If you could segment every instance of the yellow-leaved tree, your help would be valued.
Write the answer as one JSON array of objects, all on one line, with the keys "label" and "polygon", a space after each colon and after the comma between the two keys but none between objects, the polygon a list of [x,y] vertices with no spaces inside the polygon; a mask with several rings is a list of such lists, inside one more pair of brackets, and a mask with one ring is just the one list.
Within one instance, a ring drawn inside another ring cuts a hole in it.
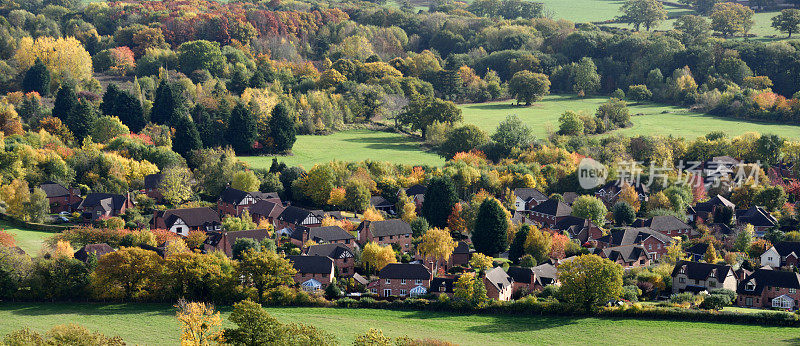
[{"label": "yellow-leaved tree", "polygon": [[449,229],[445,228],[431,228],[423,235],[421,243],[418,246],[419,253],[425,258],[434,258],[434,275],[438,274],[438,268],[439,260],[448,261],[454,250],[457,244],[455,240],[451,237]]},{"label": "yellow-leaved tree", "polygon": [[215,345],[223,342],[222,318],[220,313],[214,309],[214,305],[198,302],[188,302],[181,298],[176,305],[178,311],[176,316],[180,323],[181,331],[181,345],[188,346]]},{"label": "yellow-leaved tree", "polygon": [[60,38],[46,37],[47,36],[34,39],[27,37],[20,39],[14,58],[20,69],[24,71],[32,67],[38,58],[46,65],[51,74],[54,83],[60,83],[65,80],[70,78],[82,81],[91,79],[92,75],[92,60],[90,55],[83,46],[81,42],[73,37]]},{"label": "yellow-leaved tree", "polygon": [[382,268],[391,263],[397,263],[395,254],[391,246],[382,246],[371,241],[370,243],[366,244],[361,255],[361,262],[369,269],[373,269],[377,271],[381,270]]}]

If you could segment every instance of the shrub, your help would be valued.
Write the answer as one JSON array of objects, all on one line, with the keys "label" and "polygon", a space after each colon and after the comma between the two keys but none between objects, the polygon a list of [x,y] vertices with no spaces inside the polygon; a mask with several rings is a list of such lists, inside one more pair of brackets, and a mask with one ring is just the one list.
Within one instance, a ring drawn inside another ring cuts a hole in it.
[{"label": "shrub", "polygon": [[683,293],[676,293],[671,295],[670,298],[670,302],[677,304],[686,304],[686,303],[690,304],[694,303],[697,298],[695,295],[689,292],[685,292]]}]

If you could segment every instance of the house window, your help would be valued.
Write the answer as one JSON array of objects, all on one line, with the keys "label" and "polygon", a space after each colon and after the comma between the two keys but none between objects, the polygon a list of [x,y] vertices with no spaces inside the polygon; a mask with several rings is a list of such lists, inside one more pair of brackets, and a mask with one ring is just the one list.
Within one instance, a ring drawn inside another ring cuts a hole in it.
[{"label": "house window", "polygon": [[681,277],[680,279],[679,277],[679,283],[685,283],[685,278]]},{"label": "house window", "polygon": [[391,280],[389,279],[385,279],[385,284],[390,284],[391,282]]},{"label": "house window", "polygon": [[406,284],[406,279],[401,279],[401,284],[404,285]]},{"label": "house window", "polygon": [[796,288],[789,288],[788,291],[789,294],[795,294],[796,292]]},{"label": "house window", "polygon": [[446,292],[446,287],[443,283],[439,288],[439,292]]},{"label": "house window", "polygon": [[384,237],[379,237],[379,241],[383,241],[384,239]]},{"label": "house window", "polygon": [[384,297],[386,297],[391,296],[391,289],[384,289],[383,293]]},{"label": "house window", "polygon": [[716,287],[716,282],[712,281],[709,281],[708,284],[709,287]]},{"label": "house window", "polygon": [[745,290],[750,291],[754,291],[755,289],[755,285],[751,282],[747,282],[745,286]]},{"label": "house window", "polygon": [[371,291],[372,294],[377,294],[377,290],[376,288],[372,288]]},{"label": "house window", "polygon": [[400,295],[402,296],[406,296],[407,294],[407,290],[403,289],[400,290]]},{"label": "house window", "polygon": [[745,305],[748,306],[752,306],[753,304],[753,298],[749,297],[747,299],[746,297],[746,301]]},{"label": "house window", "polygon": [[652,244],[648,244],[648,250],[652,250]]},{"label": "house window", "polygon": [[772,257],[767,257],[768,262],[769,261],[772,261]]},{"label": "house window", "polygon": [[415,281],[415,284],[420,285],[422,284],[422,280],[418,279]]}]

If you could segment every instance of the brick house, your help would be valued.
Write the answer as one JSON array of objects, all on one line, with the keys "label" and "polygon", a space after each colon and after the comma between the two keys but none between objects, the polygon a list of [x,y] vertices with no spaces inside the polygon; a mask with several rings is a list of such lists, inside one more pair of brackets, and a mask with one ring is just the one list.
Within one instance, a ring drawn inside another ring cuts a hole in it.
[{"label": "brick house", "polygon": [[354,255],[351,248],[338,244],[322,244],[320,245],[314,245],[307,248],[305,254],[309,256],[322,256],[331,258],[334,262],[335,267],[337,268],[339,276],[350,276],[354,274],[355,260]]},{"label": "brick house", "polygon": [[607,247],[614,247],[626,245],[640,245],[646,250],[652,261],[657,261],[661,256],[667,252],[667,247],[673,243],[674,239],[652,230],[648,228],[634,228],[629,227],[625,228],[612,230],[608,235],[602,237],[597,240],[597,248],[601,250]]},{"label": "brick house", "polygon": [[642,267],[646,267],[650,265],[650,258],[647,252],[643,246],[638,244],[636,245],[625,245],[612,247],[608,247],[598,250],[598,254],[600,257],[608,259],[613,262],[620,264],[624,269],[628,269]]},{"label": "brick house", "polygon": [[247,210],[259,200],[251,192],[247,192],[232,188],[233,187],[227,187],[221,194],[218,200],[217,207],[221,215],[228,215],[239,216],[245,210]]},{"label": "brick house", "polygon": [[163,202],[163,196],[160,191],[159,186],[165,175],[158,173],[156,174],[152,174],[144,176],[144,194],[158,202]]},{"label": "brick house", "polygon": [[279,234],[284,235],[291,235],[297,227],[304,227],[309,228],[321,226],[322,217],[308,210],[294,206],[287,206],[281,213],[273,223]]},{"label": "brick house", "polygon": [[370,205],[374,207],[376,210],[384,212],[391,215],[395,215],[395,205],[386,199],[382,196],[378,195],[379,196],[372,196],[370,199]]},{"label": "brick house", "polygon": [[769,266],[775,268],[788,267],[790,268],[797,267],[798,259],[800,256],[800,242],[778,242],[766,251],[760,256],[760,266]]},{"label": "brick house", "polygon": [[266,238],[269,238],[269,230],[265,229],[257,229],[253,230],[247,230],[227,232],[211,232],[207,233],[207,238],[204,242],[204,252],[221,251],[229,257],[233,257],[232,247],[238,238],[246,238],[253,239],[259,242]]},{"label": "brick house", "polygon": [[514,190],[515,198],[515,210],[517,212],[530,210],[534,207],[543,202],[548,200],[547,196],[539,190],[535,188],[518,188]]},{"label": "brick house", "polygon": [[371,288],[372,293],[384,298],[394,296],[404,297],[409,296],[415,296],[427,294],[432,276],[430,271],[423,264],[399,263],[393,263],[385,266],[378,274],[379,279],[377,284]]},{"label": "brick house", "polygon": [[76,188],[67,188],[60,184],[53,182],[47,182],[38,186],[38,188],[42,189],[45,193],[49,202],[51,213],[70,212],[81,202],[80,190]]},{"label": "brick house", "polygon": [[192,231],[217,232],[221,230],[221,221],[218,213],[213,209],[206,207],[199,207],[197,208],[173,209],[161,211],[156,211],[151,221],[151,227],[155,229],[167,229],[174,233],[186,236]]},{"label": "brick house", "polygon": [[[458,241],[454,250],[449,259],[446,261],[438,258],[438,269],[446,272],[448,270],[456,266],[467,266],[471,257],[473,250],[470,249],[469,244],[463,241]],[[432,272],[434,268],[434,261],[426,261],[425,264]],[[420,254],[418,253],[416,258],[424,260]]]},{"label": "brick house", "polygon": [[290,239],[292,243],[302,248],[306,242],[310,240],[315,242],[318,244],[338,244],[353,248],[355,245],[355,237],[351,234],[338,226],[325,226],[323,227],[315,227],[311,228],[303,227],[297,227],[290,236]]},{"label": "brick house", "polygon": [[287,258],[292,264],[294,268],[297,272],[294,276],[295,283],[300,285],[303,290],[311,292],[322,290],[326,288],[333,280],[334,274],[334,261],[330,258],[326,256],[287,256]]},{"label": "brick house", "polygon": [[445,295],[452,298],[454,294],[455,283],[458,279],[458,277],[453,278],[441,277],[436,277],[431,280],[430,285],[429,292],[436,295]]},{"label": "brick house", "polygon": [[265,220],[271,224],[274,224],[275,221],[285,209],[282,202],[273,200],[257,200],[256,203],[249,207],[249,211],[251,216],[256,223],[260,222],[261,220]]},{"label": "brick house", "polygon": [[412,230],[409,224],[402,220],[398,219],[391,219],[382,221],[365,221],[360,224],[356,230],[358,235],[358,241],[363,245],[370,242],[374,242],[380,245],[397,244],[402,251],[406,252],[411,249],[412,235]]},{"label": "brick house", "polygon": [[[622,189],[628,183],[621,183],[618,181],[609,181],[595,192],[595,196],[605,203],[609,207],[616,203],[617,200]],[[636,184],[634,188],[638,195],[640,201],[645,201],[648,199],[649,191],[648,187],[641,184]]]},{"label": "brick house", "polygon": [[549,227],[554,225],[563,219],[571,216],[572,208],[566,204],[560,201],[554,199],[550,199],[539,204],[532,208],[529,213],[530,219],[541,224]]},{"label": "brick house", "polygon": [[736,304],[741,307],[774,308],[797,310],[800,299],[798,292],[800,288],[800,274],[788,271],[773,270],[767,267],[756,270],[738,283]]},{"label": "brick house", "polygon": [[778,226],[778,220],[763,208],[758,206],[752,206],[748,209],[744,210],[736,210],[736,218],[737,224],[742,225],[751,224],[754,228],[756,235],[761,236],[770,229]]},{"label": "brick house", "polygon": [[574,241],[582,245],[590,241],[594,241],[603,236],[603,231],[590,220],[569,215],[561,219],[550,228],[564,232]]},{"label": "brick house", "polygon": [[507,274],[512,278],[512,292],[531,292],[535,290],[536,279],[536,275],[532,268],[522,267],[518,267],[514,266],[508,268]]},{"label": "brick house", "polygon": [[672,293],[681,293],[686,291],[696,293],[704,291],[709,291],[722,288],[736,291],[738,282],[732,268],[728,265],[722,265],[681,260],[677,262],[672,273]]},{"label": "brick house", "polygon": [[424,200],[424,196],[427,190],[426,186],[419,184],[417,184],[412,186],[405,190],[406,194],[415,204],[417,209],[421,208],[421,206]]},{"label": "brick house", "polygon": [[487,271],[483,278],[483,283],[485,284],[488,298],[503,301],[509,301],[513,292],[513,279],[500,267],[496,267]]},{"label": "brick house", "polygon": [[693,208],[696,221],[703,223],[707,220],[711,219],[718,209],[723,208],[730,208],[731,212],[736,208],[735,204],[730,201],[724,197],[717,195],[707,201],[703,202],[696,203]]},{"label": "brick house", "polygon": [[78,206],[77,210],[81,212],[83,222],[87,223],[98,220],[103,220],[124,214],[128,208],[134,207],[134,203],[130,197],[130,193],[123,195],[119,194],[97,193],[90,193],[85,198]]},{"label": "brick house", "polygon": [[93,253],[96,259],[98,259],[104,255],[115,251],[112,247],[105,243],[100,243],[98,244],[88,244],[83,247],[74,253],[74,258],[86,263],[88,262]]},{"label": "brick house", "polygon": [[632,225],[634,227],[645,227],[670,237],[679,237],[684,235],[688,237],[690,236],[693,228],[673,215],[665,215],[663,216],[655,216],[649,219],[636,219]]}]

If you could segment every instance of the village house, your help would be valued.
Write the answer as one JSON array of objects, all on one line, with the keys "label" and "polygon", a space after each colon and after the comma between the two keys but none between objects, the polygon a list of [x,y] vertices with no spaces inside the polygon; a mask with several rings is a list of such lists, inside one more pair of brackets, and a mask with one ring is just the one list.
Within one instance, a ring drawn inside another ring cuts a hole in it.
[{"label": "village house", "polygon": [[745,210],[736,210],[736,216],[737,224],[742,225],[748,224],[752,225],[757,236],[761,237],[770,229],[778,226],[778,222],[777,219],[761,207],[753,206]]},{"label": "village house", "polygon": [[743,307],[768,308],[776,308],[792,310],[797,310],[800,298],[798,291],[800,287],[800,274],[790,271],[773,270],[767,266],[756,270],[741,281],[738,286],[736,305]]},{"label": "village house", "polygon": [[611,261],[620,264],[624,269],[628,269],[642,267],[646,267],[650,265],[650,257],[645,249],[642,245],[635,244],[631,245],[624,245],[612,247],[608,247],[598,250],[598,255]]},{"label": "village house", "polygon": [[262,193],[257,191],[251,192],[247,192],[232,188],[233,187],[227,187],[221,194],[218,200],[217,206],[221,215],[227,215],[240,216],[244,210],[248,210],[252,206],[259,200],[268,200],[280,202],[280,198],[274,193]]},{"label": "village house", "polygon": [[105,243],[100,243],[98,244],[90,244],[86,245],[74,253],[74,258],[83,262],[86,263],[89,261],[92,255],[97,259],[108,253],[114,252],[115,251],[112,247]]},{"label": "village house", "polygon": [[769,266],[775,268],[780,268],[785,267],[792,268],[797,267],[798,259],[800,256],[800,242],[780,242],[775,244],[760,256],[760,266]]},{"label": "village house", "polygon": [[632,225],[634,227],[645,227],[670,237],[690,236],[693,228],[673,215],[665,215],[663,216],[657,216],[647,219],[636,219]]},{"label": "village house", "polygon": [[454,294],[455,283],[458,279],[458,277],[453,278],[441,277],[436,277],[431,280],[429,292],[436,295],[445,295],[452,298]]},{"label": "village house", "polygon": [[295,283],[300,285],[304,291],[313,292],[325,289],[333,280],[334,276],[334,261],[330,258],[326,256],[287,256],[287,258],[292,264],[296,272],[294,279]]},{"label": "village house", "polygon": [[67,188],[60,184],[53,182],[45,182],[37,187],[44,191],[49,202],[51,213],[71,212],[81,203],[80,190],[76,188]]},{"label": "village house", "polygon": [[378,195],[380,196],[372,196],[370,200],[370,205],[374,207],[376,210],[384,212],[391,215],[395,214],[395,205],[389,201],[384,198],[385,197]]},{"label": "village house", "polygon": [[281,215],[285,208],[282,202],[273,200],[259,200],[249,208],[250,214],[254,222],[258,223],[263,220],[265,220],[270,224],[274,224],[275,220]]},{"label": "village house", "polygon": [[300,226],[308,228],[320,226],[323,218],[308,210],[290,205],[284,209],[274,222],[275,229],[282,235],[291,235],[298,226]]},{"label": "village house", "polygon": [[572,211],[571,207],[560,201],[553,199],[549,199],[537,205],[531,209],[529,215],[532,220],[548,227],[554,225],[563,219],[569,217]]},{"label": "village house", "polygon": [[371,288],[372,293],[384,298],[395,296],[403,297],[424,295],[428,292],[427,287],[430,287],[430,282],[432,278],[431,272],[422,264],[400,263],[391,263],[382,268],[378,275],[379,279],[378,284]]},{"label": "village house", "polygon": [[488,298],[503,301],[509,301],[513,292],[513,279],[500,267],[496,267],[487,271],[483,277],[483,281],[486,287]]},{"label": "village house", "polygon": [[303,227],[297,227],[291,235],[291,242],[301,248],[309,241],[312,241],[318,244],[340,244],[352,248],[355,246],[355,237],[351,234],[338,226],[325,226],[323,227],[315,227],[311,228]]},{"label": "village house", "polygon": [[687,257],[692,261],[701,261],[704,257],[709,245],[706,241],[702,243],[698,243],[688,248],[684,251]]},{"label": "village house", "polygon": [[716,195],[705,202],[700,202],[696,203],[693,209],[695,214],[695,221],[699,223],[704,223],[708,220],[712,219],[718,209],[723,208],[729,208],[733,212],[736,208],[735,204],[720,195]]},{"label": "village house", "polygon": [[365,221],[360,224],[356,230],[358,235],[358,241],[363,245],[372,242],[382,245],[393,244],[397,244],[403,252],[410,251],[412,239],[412,230],[409,224],[402,220],[398,219],[391,219],[382,221]]},{"label": "village house", "polygon": [[417,209],[421,208],[421,206],[424,200],[424,196],[427,190],[426,186],[420,184],[413,185],[405,190],[406,194],[415,204]]},{"label": "village house", "polygon": [[355,260],[354,255],[351,248],[338,244],[322,244],[316,245],[309,246],[305,251],[306,256],[323,256],[331,258],[334,262],[334,264],[338,271],[338,275],[343,276],[350,276],[354,274]]},{"label": "village house", "polygon": [[574,241],[581,245],[582,245],[590,241],[594,241],[603,236],[603,231],[599,227],[589,220],[573,216],[566,216],[554,224],[551,228],[552,229],[564,232]]},{"label": "village house", "polygon": [[529,269],[533,271],[535,278],[530,284],[530,289],[535,290],[542,290],[545,286],[552,285],[559,285],[558,279],[557,268],[556,264],[548,263],[544,263]]},{"label": "village house", "polygon": [[144,191],[145,195],[153,199],[159,203],[163,201],[163,195],[161,192],[159,187],[164,176],[163,174],[158,173],[144,176]]},{"label": "village house", "polygon": [[470,249],[469,244],[463,241],[458,241],[454,250],[448,260],[439,259],[435,261],[429,259],[422,259],[421,254],[417,254],[417,258],[423,260],[426,266],[433,272],[435,268],[445,272],[456,266],[468,266],[473,250]]},{"label": "village house", "polygon": [[134,204],[128,192],[126,195],[117,194],[99,193],[89,193],[76,209],[80,211],[84,222],[86,223],[98,220],[103,220],[124,214],[128,208],[133,208]]},{"label": "village house", "polygon": [[207,237],[204,243],[204,251],[208,253],[215,251],[220,251],[229,257],[233,257],[233,253],[232,248],[237,239],[244,238],[254,239],[259,242],[266,238],[269,238],[269,230],[265,229],[255,229],[253,230],[246,230],[227,232],[211,232],[207,233]]},{"label": "village house", "polygon": [[515,198],[515,211],[519,212],[524,211],[530,210],[537,205],[543,202],[549,200],[547,196],[536,188],[518,188],[514,190]]},{"label": "village house", "polygon": [[679,293],[688,292],[697,293],[705,291],[709,292],[715,289],[728,289],[732,291],[736,291],[738,282],[734,272],[729,265],[722,265],[681,260],[677,262],[672,273],[672,293]]},{"label": "village house", "polygon": [[[616,202],[623,187],[623,186],[627,185],[627,181],[621,184],[620,181],[612,180],[602,186],[595,192],[595,196],[602,201],[609,207],[613,206]],[[647,201],[649,193],[648,187],[642,184],[635,184],[634,188],[641,202],[642,201]]]},{"label": "village house", "polygon": [[520,292],[529,293],[534,291],[536,282],[536,277],[535,273],[532,268],[512,266],[508,268],[507,274],[512,278],[512,292]]},{"label": "village house", "polygon": [[608,235],[602,237],[597,240],[597,248],[602,250],[607,247],[613,247],[627,245],[641,245],[647,252],[651,260],[656,261],[667,252],[667,247],[673,243],[674,239],[652,230],[648,228],[634,228],[628,227],[626,228],[612,230]]},{"label": "village house", "polygon": [[197,208],[175,209],[160,211],[156,211],[151,221],[151,227],[155,229],[167,229],[174,233],[186,236],[192,231],[212,232],[221,230],[221,221],[218,213],[213,209],[206,207],[199,207]]}]

